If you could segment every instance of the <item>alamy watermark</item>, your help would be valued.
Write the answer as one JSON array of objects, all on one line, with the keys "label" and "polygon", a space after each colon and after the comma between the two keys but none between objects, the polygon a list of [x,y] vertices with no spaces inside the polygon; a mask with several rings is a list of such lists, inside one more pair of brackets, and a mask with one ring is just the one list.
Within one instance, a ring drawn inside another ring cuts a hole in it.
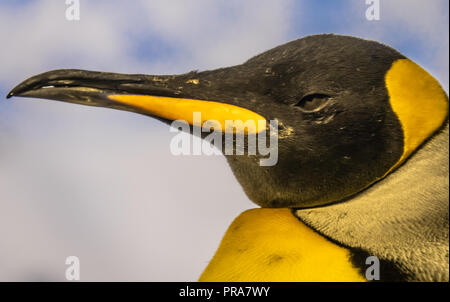
[{"label": "alamy watermark", "polygon": [[80,1],[78,0],[66,0],[65,2],[66,6],[65,15],[66,20],[71,21],[79,21],[80,19]]},{"label": "alamy watermark", "polygon": [[[219,121],[213,120],[207,120],[202,123],[201,112],[193,112],[193,137],[185,133],[190,133],[190,125],[187,121],[181,120],[176,120],[172,122],[170,131],[179,133],[172,138],[170,145],[170,150],[173,155],[222,155],[221,149],[225,155],[245,155],[247,150],[247,155],[256,155],[260,157],[259,162],[260,166],[272,166],[276,164],[278,160],[278,120],[271,120],[267,126],[266,120],[259,120],[256,122],[252,120],[243,121],[239,120],[225,120],[224,128]],[[205,134],[203,140],[201,133]]]},{"label": "alamy watermark", "polygon": [[368,281],[379,281],[380,279],[380,262],[378,258],[379,257],[373,256],[368,256],[365,261],[366,265],[371,265],[366,269],[365,274],[365,276]]},{"label": "alamy watermark", "polygon": [[365,15],[367,20],[370,21],[376,21],[380,20],[380,0],[366,0],[366,5],[368,5],[368,7],[366,10]]},{"label": "alamy watermark", "polygon": [[65,272],[65,276],[66,280],[71,281],[76,281],[80,280],[80,261],[78,257],[76,256],[68,256],[66,259],[65,264],[68,265]]}]

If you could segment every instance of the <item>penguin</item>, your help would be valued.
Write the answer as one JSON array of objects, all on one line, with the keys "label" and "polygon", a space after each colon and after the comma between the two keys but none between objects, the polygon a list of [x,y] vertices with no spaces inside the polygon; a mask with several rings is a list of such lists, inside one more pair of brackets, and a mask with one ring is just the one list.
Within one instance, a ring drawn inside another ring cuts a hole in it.
[{"label": "penguin", "polygon": [[[34,76],[17,85],[7,96],[42,98],[72,103],[130,111],[150,116],[167,123],[182,119],[191,125],[190,131],[200,125],[193,122],[192,113],[202,113],[201,124],[213,119],[223,126],[226,120],[278,121],[278,159],[276,165],[260,166],[259,155],[243,154],[225,154],[230,167],[247,196],[260,207],[243,212],[228,228],[215,254],[199,278],[203,281],[449,281],[449,247],[448,96],[436,79],[418,65],[394,49],[381,43],[349,36],[322,34],[297,39],[264,52],[239,65],[220,69],[174,75],[121,74],[71,69],[54,70]],[[222,135],[240,130],[247,136],[251,133],[263,133],[263,129],[222,129]]]}]

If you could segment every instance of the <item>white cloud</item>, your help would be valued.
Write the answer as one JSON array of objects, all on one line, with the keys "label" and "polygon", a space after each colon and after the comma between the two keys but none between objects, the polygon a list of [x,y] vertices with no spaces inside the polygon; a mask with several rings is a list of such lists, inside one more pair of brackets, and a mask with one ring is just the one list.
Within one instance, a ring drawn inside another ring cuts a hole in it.
[{"label": "white cloud", "polygon": [[[448,1],[444,0],[425,1],[419,0],[402,0],[380,1],[381,12],[379,21],[367,21],[364,17],[364,12],[367,7],[364,1],[353,0],[353,14],[361,17],[358,22],[347,23],[346,31],[350,34],[383,42],[399,50],[432,73],[441,83],[444,88],[448,93],[449,85],[449,34]],[[412,53],[407,52],[413,50],[407,45],[423,45],[420,54]],[[403,46],[404,49],[399,48]]]},{"label": "white cloud", "polygon": [[[215,2],[202,0],[192,1],[138,1],[131,4],[120,1],[81,1],[81,20],[69,22],[65,18],[65,4],[47,0],[43,0],[15,6],[0,4],[0,34],[7,42],[2,45],[0,82],[11,84],[28,75],[52,68],[71,67],[75,66],[93,69],[107,68],[123,72],[184,72],[191,68],[201,69],[221,67],[242,62],[256,53],[267,49],[285,40],[288,24],[288,1],[221,1]],[[139,45],[135,42],[140,39],[147,40],[150,45],[155,37],[171,45],[175,50],[175,56],[144,60],[135,56],[133,52]]]},{"label": "white cloud", "polygon": [[217,1],[210,1],[204,0],[191,2],[175,1],[152,1],[144,2],[148,13],[153,17],[148,19],[149,27],[155,30],[174,43],[176,42],[187,54],[191,56],[194,62],[204,68],[214,68],[237,64],[241,63],[257,53],[265,50],[285,41],[289,25],[289,4],[285,1]]},{"label": "white cloud", "polygon": [[[441,81],[447,92],[449,88],[449,33],[448,4],[447,0],[436,1],[404,0],[398,0],[396,1],[386,1],[384,10],[386,14],[396,21],[391,22],[391,28],[399,28],[409,33],[411,39],[416,39],[420,41],[424,44],[424,51],[430,51],[424,55],[427,61],[417,63],[427,64],[431,70]],[[388,35],[390,30],[386,30]]]},{"label": "white cloud", "polygon": [[94,66],[111,65],[119,58],[124,55],[124,48],[120,47],[122,39],[113,26],[109,26],[112,20],[105,20],[99,11],[92,19],[85,15],[82,22],[66,22],[64,13],[65,7],[64,2],[46,1],[33,1],[26,5],[19,5],[12,7],[1,4],[0,17],[0,34],[6,43],[3,43],[0,61],[2,68],[0,79],[3,83],[11,84],[11,81],[21,80],[24,76],[47,70],[48,68],[69,67],[72,62],[81,65],[89,65],[93,63]]}]

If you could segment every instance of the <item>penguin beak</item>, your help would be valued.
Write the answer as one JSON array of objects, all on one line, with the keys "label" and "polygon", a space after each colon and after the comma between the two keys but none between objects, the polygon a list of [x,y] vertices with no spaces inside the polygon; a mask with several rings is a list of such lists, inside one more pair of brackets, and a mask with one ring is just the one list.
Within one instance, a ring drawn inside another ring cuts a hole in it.
[{"label": "penguin beak", "polygon": [[[200,126],[207,121],[212,121],[215,129],[219,127],[223,133],[228,131],[250,133],[257,133],[265,130],[258,121],[267,121],[264,117],[248,109],[218,100],[208,99],[214,95],[207,92],[211,86],[211,82],[196,78],[200,74],[192,73],[180,75],[165,75],[161,76],[111,73],[70,69],[64,69],[51,71],[34,76],[17,85],[7,96],[8,99],[13,96],[24,97],[41,98],[86,105],[111,108],[139,113],[170,121],[183,120],[194,126]],[[245,128],[240,128],[227,129],[225,122],[228,120],[254,121],[254,123],[247,123]],[[194,113],[201,113],[201,125],[194,124]]]}]

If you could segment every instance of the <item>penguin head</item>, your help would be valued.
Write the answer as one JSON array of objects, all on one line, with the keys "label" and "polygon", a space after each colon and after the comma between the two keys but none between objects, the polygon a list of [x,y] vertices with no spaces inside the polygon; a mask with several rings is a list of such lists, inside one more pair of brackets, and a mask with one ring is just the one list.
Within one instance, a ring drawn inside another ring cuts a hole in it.
[{"label": "penguin head", "polygon": [[[271,166],[261,166],[258,155],[226,155],[228,162],[239,182],[250,199],[262,207],[287,207],[298,208],[324,205],[344,200],[360,192],[398,167],[431,136],[446,123],[448,111],[448,97],[436,80],[420,67],[393,49],[380,43],[347,36],[329,35],[315,35],[293,41],[260,54],[240,65],[215,70],[175,75],[152,76],[148,75],[129,75],[78,70],[55,70],[29,78],[14,88],[7,96],[35,97],[127,110],[152,116],[167,122],[182,119],[193,125],[192,112],[201,111],[203,121],[213,119],[223,125],[225,120],[276,120],[278,124],[278,162]],[[252,131],[257,132],[262,129],[246,129],[246,134]]]}]

